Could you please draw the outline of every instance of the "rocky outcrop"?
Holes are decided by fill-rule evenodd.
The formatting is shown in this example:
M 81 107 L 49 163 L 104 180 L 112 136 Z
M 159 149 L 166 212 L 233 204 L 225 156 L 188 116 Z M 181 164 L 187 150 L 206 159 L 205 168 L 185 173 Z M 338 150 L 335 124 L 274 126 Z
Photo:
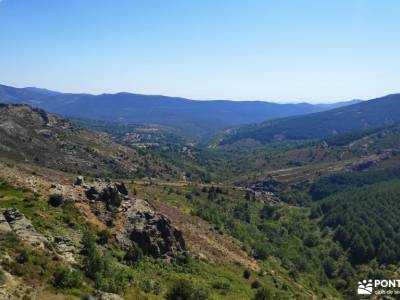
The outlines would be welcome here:
M 0 234 L 7 232 L 14 232 L 20 240 L 30 245 L 36 249 L 44 250 L 53 252 L 56 254 L 66 262 L 71 263 L 76 263 L 75 257 L 76 253 L 76 248 L 70 239 L 64 236 L 50 236 L 46 237 L 36 231 L 31 223 L 18 209 L 12 208 L 4 208 L 0 210 Z
M 48 244 L 48 240 L 42 235 L 37 232 L 34 228 L 32 224 L 18 209 L 12 208 L 8 208 L 6 209 L 0 209 L 0 226 L 7 231 L 14 231 L 21 240 L 28 243 L 36 248 L 43 249 Z M 6 223 L 7 221 L 8 227 L 7 227 Z
M 278 191 L 281 190 L 284 185 L 283 183 L 277 180 L 270 178 L 267 179 L 263 181 L 257 181 L 252 187 L 252 188 L 254 191 L 258 191 L 273 192 L 273 193 Z
M 181 231 L 174 227 L 166 216 L 155 211 L 147 201 L 140 199 L 132 198 L 128 196 L 128 190 L 124 183 L 114 183 L 109 181 L 97 180 L 86 186 L 85 194 L 90 203 L 91 209 L 98 219 L 111 228 L 117 221 L 118 227 L 114 234 L 117 241 L 124 250 L 128 251 L 132 248 L 140 248 L 144 254 L 156 257 L 170 258 L 182 253 L 185 249 L 185 243 Z
M 96 290 L 93 294 L 89 299 L 94 300 L 123 300 L 119 295 L 112 293 L 108 293 L 101 291 Z
M 144 254 L 156 257 L 162 257 L 166 258 L 173 257 L 181 253 L 185 250 L 185 242 L 183 238 L 182 232 L 173 226 L 170 221 L 165 215 L 155 212 L 154 210 L 147 201 L 139 199 L 131 199 L 131 201 L 125 201 L 122 206 L 122 211 L 121 213 L 122 221 L 125 231 L 124 235 L 120 233 L 116 235 L 117 240 L 125 247 L 129 246 L 132 247 L 137 246 L 143 250 Z
M 112 210 L 119 207 L 124 197 L 124 196 L 128 195 L 128 191 L 124 183 L 113 183 L 109 182 L 97 181 L 92 184 L 91 186 L 86 189 L 85 193 L 87 198 L 92 201 L 103 201 L 106 205 L 108 210 Z
M 85 183 L 84 181 L 84 177 L 82 176 L 78 176 L 76 179 L 74 184 L 79 186 L 84 184 Z
M 13 275 L 8 272 L 0 265 L 0 276 L 1 274 L 0 283 L 0 299 L 3 300 L 29 299 L 38 299 L 35 294 L 34 288 L 30 286 L 25 284 L 21 279 Z
M 76 249 L 72 241 L 68 238 L 64 236 L 57 236 L 53 238 L 53 246 L 56 253 L 63 258 L 64 261 L 71 263 L 76 263 L 75 257 L 76 251 Z
M 8 232 L 12 231 L 12 230 L 3 213 L 0 213 L 0 232 L 5 233 L 3 232 Z

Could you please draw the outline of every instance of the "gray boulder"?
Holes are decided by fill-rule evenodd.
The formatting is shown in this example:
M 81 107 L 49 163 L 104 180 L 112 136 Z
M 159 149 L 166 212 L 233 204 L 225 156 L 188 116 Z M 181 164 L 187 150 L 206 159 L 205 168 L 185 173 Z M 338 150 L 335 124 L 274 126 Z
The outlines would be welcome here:
M 49 244 L 47 239 L 42 235 L 37 232 L 34 228 L 32 224 L 18 209 L 12 208 L 7 208 L 5 209 L 0 209 L 0 214 L 2 214 L 4 218 L 7 222 L 12 231 L 14 231 L 21 240 L 28 243 L 33 246 L 37 248 L 43 249 Z
M 77 176 L 77 177 L 74 184 L 78 186 L 84 185 L 85 181 L 84 182 L 84 177 L 82 176 Z
M 124 196 L 128 194 L 128 191 L 126 187 L 123 183 L 98 182 L 93 185 L 89 187 L 85 190 L 85 194 L 87 198 L 91 201 L 101 201 L 105 203 L 107 207 L 107 209 L 111 211 L 119 207 L 121 203 Z
M 125 229 L 125 235 L 116 235 L 116 237 L 122 246 L 140 247 L 144 254 L 153 256 L 154 257 L 162 257 L 167 258 L 174 257 L 185 251 L 185 242 L 181 231 L 174 227 L 166 216 L 154 211 L 147 201 L 139 199 L 132 199 L 123 203 L 122 209 L 123 225 Z

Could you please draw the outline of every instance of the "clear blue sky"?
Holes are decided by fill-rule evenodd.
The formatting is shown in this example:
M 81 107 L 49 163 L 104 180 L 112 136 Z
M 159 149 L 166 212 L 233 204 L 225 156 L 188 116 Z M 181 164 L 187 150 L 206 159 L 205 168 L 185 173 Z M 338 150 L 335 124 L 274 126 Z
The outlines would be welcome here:
M 98 93 L 125 91 L 149 94 L 161 94 L 199 99 L 257 99 L 284 102 L 304 101 L 319 102 L 361 98 L 366 99 L 400 91 L 400 1 L 322 0 L 307 1 L 227 0 L 57 0 L 0 0 L 0 83 L 16 86 L 37 86 L 61 91 Z

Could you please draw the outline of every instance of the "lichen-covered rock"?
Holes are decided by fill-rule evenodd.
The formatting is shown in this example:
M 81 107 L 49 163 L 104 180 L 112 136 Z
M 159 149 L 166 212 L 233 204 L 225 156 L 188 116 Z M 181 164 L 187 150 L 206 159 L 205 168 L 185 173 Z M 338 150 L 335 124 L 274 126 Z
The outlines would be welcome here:
M 53 244 L 55 252 L 60 255 L 63 259 L 65 261 L 71 263 L 76 263 L 75 257 L 76 249 L 72 242 L 69 238 L 62 236 L 55 236 L 53 240 Z
M 123 183 L 100 182 L 96 182 L 85 190 L 85 194 L 88 199 L 92 201 L 103 201 L 106 205 L 108 210 L 112 210 L 119 207 L 124 196 L 128 194 L 128 191 Z
M 30 286 L 26 285 L 19 277 L 13 275 L 8 272 L 0 265 L 0 272 L 1 276 L 0 285 L 0 299 L 3 300 L 31 299 L 37 299 L 34 294 L 34 289 Z
M 119 192 L 123 195 L 128 195 L 128 190 L 123 182 L 121 183 L 115 183 L 115 186 Z
M 1 214 L 0 212 L 0 232 L 8 232 L 12 231 L 12 230 L 5 217 L 2 212 Z
M 83 176 L 77 176 L 77 177 L 74 184 L 78 186 L 80 186 L 84 184 L 85 183 L 84 178 Z
M 99 197 L 100 199 L 101 200 L 105 202 L 108 210 L 111 210 L 120 206 L 122 199 L 123 198 L 116 185 L 111 185 L 103 189 Z
M 132 198 L 128 196 L 128 190 L 124 183 L 114 183 L 109 180 L 107 181 L 98 180 L 86 187 L 85 194 L 91 203 L 91 209 L 98 219 L 111 228 L 116 222 L 122 226 L 122 229 L 118 228 L 114 233 L 116 239 L 122 248 L 128 251 L 134 248 L 140 248 L 144 254 L 156 257 L 162 257 L 167 258 L 174 257 L 185 251 L 185 243 L 181 231 L 174 227 L 166 216 L 155 211 L 146 200 Z
M 147 201 L 139 199 L 132 199 L 129 201 L 124 201 L 122 207 L 122 218 L 125 231 L 125 235 L 115 235 L 120 244 L 125 247 L 130 246 L 132 247 L 137 246 L 146 254 L 156 257 L 162 257 L 166 258 L 176 256 L 185 250 L 185 242 L 183 238 L 182 232 L 173 226 L 170 221 L 165 215 L 155 212 Z
M 85 193 L 86 196 L 89 200 L 94 201 L 97 199 L 98 199 L 100 193 L 99 192 L 96 187 L 92 186 L 86 190 Z
M 98 300 L 123 300 L 119 295 L 112 293 L 108 293 L 101 291 L 95 291 L 93 297 L 93 299 Z
M 37 232 L 34 228 L 32 224 L 18 209 L 12 208 L 8 208 L 4 209 L 0 209 L 0 212 L 10 227 L 17 235 L 21 240 L 28 243 L 33 246 L 37 248 L 44 249 L 48 244 L 48 240 L 42 235 Z

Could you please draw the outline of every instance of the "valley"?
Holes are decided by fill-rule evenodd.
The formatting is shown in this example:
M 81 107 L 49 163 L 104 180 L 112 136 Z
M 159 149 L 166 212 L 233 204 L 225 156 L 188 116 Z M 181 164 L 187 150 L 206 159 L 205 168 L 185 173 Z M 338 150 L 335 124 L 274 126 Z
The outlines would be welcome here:
M 400 153 L 399 127 L 395 124 L 359 131 L 349 128 L 350 132 L 319 138 L 273 141 L 266 143 L 215 143 L 215 136 L 202 140 L 181 136 L 177 130 L 158 124 L 127 123 L 65 118 L 25 104 L 1 104 L 0 109 L 0 229 L 2 233 L 0 244 L 0 295 L 5 299 L 135 299 L 179 299 L 180 295 L 188 299 L 356 299 L 355 285 L 360 278 L 375 276 L 396 277 L 400 253 L 396 213 L 398 204 Z
M 0 300 L 400 300 L 400 124 L 399 58 L 400 1 L 240 1 L 124 0 L 120 1 L 76 0 L 0 0 Z

